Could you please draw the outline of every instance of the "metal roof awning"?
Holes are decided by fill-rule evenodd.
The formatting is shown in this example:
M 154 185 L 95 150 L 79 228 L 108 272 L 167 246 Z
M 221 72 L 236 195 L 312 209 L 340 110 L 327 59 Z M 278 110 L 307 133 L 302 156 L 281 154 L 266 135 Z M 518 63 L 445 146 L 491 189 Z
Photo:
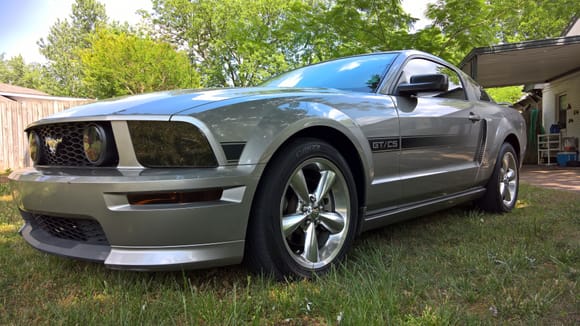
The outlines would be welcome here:
M 484 87 L 495 87 L 549 82 L 557 78 L 571 73 L 580 69 L 580 36 L 570 36 L 551 39 L 505 44 L 487 47 L 475 48 L 464 58 L 459 67 Z

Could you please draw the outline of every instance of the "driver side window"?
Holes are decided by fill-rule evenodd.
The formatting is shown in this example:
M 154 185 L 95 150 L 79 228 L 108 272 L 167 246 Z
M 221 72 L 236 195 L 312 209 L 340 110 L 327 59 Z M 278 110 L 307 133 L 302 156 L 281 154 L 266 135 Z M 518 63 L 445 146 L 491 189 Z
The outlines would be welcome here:
M 448 76 L 448 88 L 446 91 L 440 92 L 418 93 L 416 97 L 435 97 L 456 99 L 463 100 L 467 99 L 466 94 L 461 82 L 459 75 L 451 69 L 443 65 L 424 59 L 411 59 L 406 65 L 403 70 L 403 72 L 397 84 L 398 85 L 405 83 L 409 83 L 411 76 L 415 75 L 436 74 L 443 74 Z

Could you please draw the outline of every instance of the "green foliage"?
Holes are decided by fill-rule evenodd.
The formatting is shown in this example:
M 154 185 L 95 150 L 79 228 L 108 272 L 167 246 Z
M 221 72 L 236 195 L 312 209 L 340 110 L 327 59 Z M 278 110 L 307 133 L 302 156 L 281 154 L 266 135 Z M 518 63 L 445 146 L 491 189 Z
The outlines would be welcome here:
M 489 2 L 492 9 L 492 15 L 489 20 L 495 27 L 495 31 L 498 41 L 508 43 L 518 42 L 528 40 L 535 40 L 550 37 L 559 37 L 566 26 L 569 24 L 573 17 L 577 17 L 580 13 L 580 2 L 576 0 L 543 1 L 531 0 L 494 0 Z
M 11 58 L 7 60 L 4 59 L 4 54 L 0 54 L 0 82 L 14 85 L 36 89 L 42 89 L 42 67 L 37 64 L 26 64 L 22 56 L 20 55 Z
M 431 52 L 444 58 L 455 64 L 459 63 L 472 48 L 492 45 L 502 42 L 515 42 L 554 37 L 558 37 L 573 17 L 580 15 L 580 2 L 574 0 L 548 1 L 526 0 L 475 0 L 471 1 L 459 0 L 439 0 L 434 3 L 428 5 L 427 17 L 433 20 L 432 28 L 438 29 L 444 40 L 439 40 Z
M 432 53 L 457 65 L 472 48 L 506 42 L 512 42 L 558 36 L 573 17 L 580 15 L 580 3 L 576 0 L 545 1 L 529 0 L 438 0 L 428 6 L 427 15 L 434 23 L 415 33 L 409 31 L 415 19 L 403 11 L 400 0 L 152 0 L 152 12 L 141 11 L 143 21 L 138 30 L 107 19 L 104 5 L 95 0 L 75 0 L 70 17 L 55 22 L 47 36 L 38 42 L 41 53 L 49 60 L 45 66 L 25 65 L 20 58 L 2 59 L 0 65 L 0 79 L 22 86 L 38 88 L 54 95 L 85 97 L 106 97 L 179 87 L 212 87 L 256 85 L 272 76 L 296 67 L 342 56 L 376 51 L 412 48 Z M 501 101 L 515 101 L 516 91 L 491 92 Z
M 92 47 L 79 50 L 80 67 L 83 72 L 83 85 L 89 97 L 104 98 L 116 96 L 137 94 L 159 90 L 182 88 L 192 88 L 200 86 L 198 73 L 190 67 L 187 55 L 183 52 L 177 51 L 169 44 L 117 30 L 103 28 L 91 34 L 86 38 Z
M 166 39 L 180 47 L 188 49 L 190 56 L 200 71 L 205 86 L 245 86 L 254 85 L 273 75 L 293 67 L 341 56 L 374 51 L 404 48 L 408 28 L 414 20 L 402 10 L 399 0 L 391 0 L 380 3 L 368 0 L 311 1 L 258 0 L 252 1 L 226 0 L 188 1 L 184 0 L 154 0 L 152 13 L 143 15 L 154 28 L 149 29 L 160 31 L 158 37 Z
M 41 38 L 38 43 L 41 52 L 48 60 L 48 64 L 46 67 L 50 82 L 47 86 L 51 94 L 68 96 L 87 97 L 87 89 L 83 87 L 82 78 L 82 71 L 80 61 L 78 54 L 79 50 L 90 47 L 90 43 L 87 39 L 90 34 L 95 31 L 97 26 L 106 24 L 107 18 L 104 5 L 95 0 L 76 0 L 72 7 L 72 13 L 68 19 L 62 20 L 59 19 L 51 28 L 46 40 Z
M 483 0 L 463 1 L 465 0 L 438 0 L 435 4 L 428 4 L 427 17 L 433 20 L 433 27 L 439 29 L 443 38 L 443 42 L 439 44 L 439 50 L 433 53 L 453 63 L 457 64 L 472 48 L 494 44 L 496 40 L 494 36 L 494 31 L 490 25 L 489 20 L 491 13 L 491 7 Z
M 232 86 L 246 86 L 255 84 L 273 74 L 288 69 L 284 54 L 280 50 L 282 44 L 278 38 L 282 28 L 281 24 L 285 22 L 285 15 L 295 3 L 282 0 L 258 0 L 254 1 L 232 0 L 225 1 L 217 0 L 198 1 L 176 0 L 154 0 L 153 5 L 154 12 L 146 17 L 159 33 L 158 37 L 169 41 L 178 46 L 187 50 L 191 59 L 203 77 L 203 84 L 208 87 L 231 85 Z
M 354 54 L 378 51 L 402 49 L 407 48 L 406 44 L 409 38 L 408 31 L 415 19 L 403 11 L 399 0 L 391 0 L 378 2 L 373 0 L 339 0 L 329 1 L 329 5 L 316 19 L 326 25 L 330 35 L 318 35 L 319 40 L 325 42 L 327 48 L 322 51 L 328 53 L 330 57 L 335 57 Z
M 524 93 L 522 91 L 522 86 L 510 86 L 508 87 L 489 88 L 485 90 L 496 102 L 501 103 L 508 103 L 513 104 L 518 101 Z

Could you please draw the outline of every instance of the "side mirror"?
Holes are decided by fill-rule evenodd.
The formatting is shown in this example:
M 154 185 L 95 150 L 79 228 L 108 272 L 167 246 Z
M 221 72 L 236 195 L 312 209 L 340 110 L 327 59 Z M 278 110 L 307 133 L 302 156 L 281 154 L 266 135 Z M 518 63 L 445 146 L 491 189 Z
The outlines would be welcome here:
M 408 96 L 423 92 L 444 92 L 448 90 L 448 76 L 443 74 L 426 74 L 422 75 L 413 75 L 410 79 L 410 83 L 404 83 L 399 85 L 396 90 L 397 95 Z

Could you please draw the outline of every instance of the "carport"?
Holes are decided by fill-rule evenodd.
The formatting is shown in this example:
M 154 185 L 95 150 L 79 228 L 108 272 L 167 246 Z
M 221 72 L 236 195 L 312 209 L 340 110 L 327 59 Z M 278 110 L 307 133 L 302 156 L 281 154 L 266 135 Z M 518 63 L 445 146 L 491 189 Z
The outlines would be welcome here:
M 484 87 L 495 87 L 544 83 L 548 83 L 559 78 L 580 70 L 580 35 L 550 39 L 530 41 L 475 48 L 464 58 L 459 67 Z
M 533 108 L 538 110 L 530 110 L 524 113 L 528 127 L 528 150 L 524 159 L 524 163 L 544 163 L 548 157 L 547 164 L 552 164 L 556 161 L 555 157 L 569 152 L 564 152 L 562 142 L 577 141 L 580 136 L 580 34 L 580 23 L 577 19 L 569 26 L 574 27 L 572 32 L 569 28 L 568 33 L 578 34 L 556 38 L 515 43 L 476 48 L 469 53 L 460 64 L 460 68 L 484 87 L 497 87 L 519 85 L 532 85 L 542 84 L 542 100 Z M 538 151 L 538 139 L 536 135 L 540 133 L 542 124 L 546 132 L 556 132 L 541 139 L 557 140 L 558 147 Z M 554 125 L 563 132 L 550 131 Z

